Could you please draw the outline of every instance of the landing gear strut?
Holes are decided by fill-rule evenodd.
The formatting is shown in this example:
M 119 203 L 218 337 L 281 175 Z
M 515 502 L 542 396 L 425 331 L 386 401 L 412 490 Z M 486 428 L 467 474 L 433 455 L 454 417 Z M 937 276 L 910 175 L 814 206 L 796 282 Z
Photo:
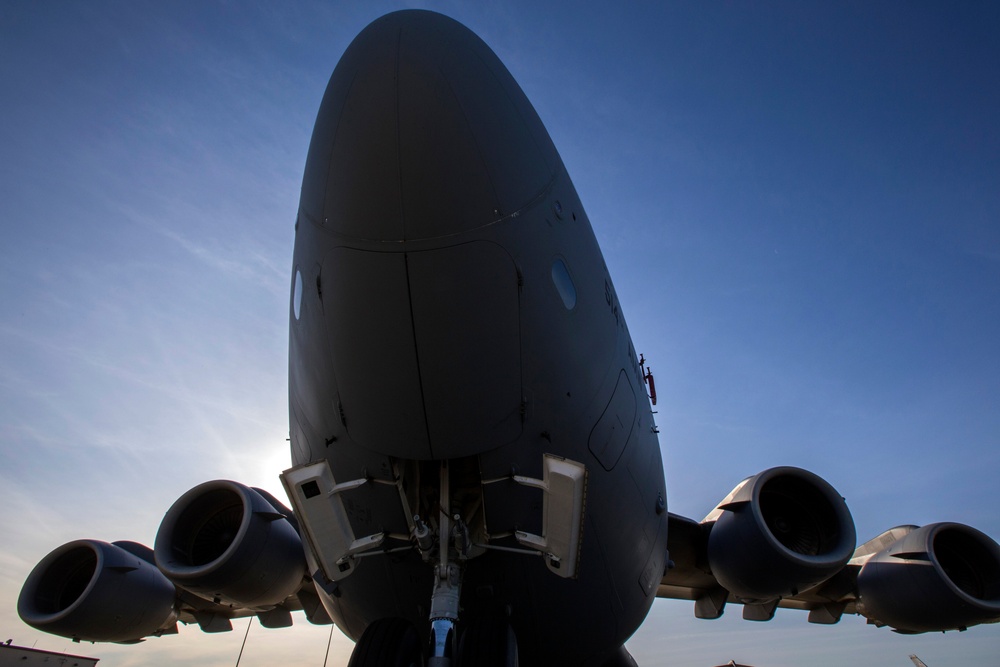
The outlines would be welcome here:
M 457 626 L 459 618 L 459 605 L 461 590 L 462 571 L 458 564 L 451 561 L 449 539 L 453 532 L 450 514 L 450 493 L 449 472 L 447 462 L 442 460 L 440 471 L 440 496 L 438 541 L 439 561 L 434 568 L 435 575 L 430 608 L 431 636 L 428 667 L 454 667 L 457 644 Z M 456 536 L 456 548 L 468 550 L 467 539 L 463 542 L 460 537 L 465 531 L 460 515 L 455 515 L 454 532 Z M 465 556 L 460 550 L 458 555 Z

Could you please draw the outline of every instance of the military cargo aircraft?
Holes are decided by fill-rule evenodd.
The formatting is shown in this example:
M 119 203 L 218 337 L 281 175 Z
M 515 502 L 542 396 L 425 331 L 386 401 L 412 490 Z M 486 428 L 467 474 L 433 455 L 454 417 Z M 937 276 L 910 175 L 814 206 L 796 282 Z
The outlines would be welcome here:
M 624 645 L 659 596 L 692 600 L 698 618 L 718 618 L 729 604 L 742 605 L 744 619 L 766 621 L 782 606 L 805 610 L 811 623 L 833 624 L 846 612 L 904 633 L 962 629 L 1000 618 L 1000 546 L 972 527 L 953 523 L 894 527 L 857 548 L 854 524 L 842 495 L 815 473 L 792 467 L 771 468 L 743 480 L 701 521 L 670 514 L 652 403 L 656 400 L 652 374 L 633 345 L 617 294 L 583 205 L 547 131 L 519 86 L 489 47 L 463 25 L 436 13 L 405 10 L 379 18 L 355 38 L 333 73 L 318 114 L 304 172 L 289 293 L 289 421 L 293 467 L 280 474 L 292 508 L 264 491 L 222 479 L 191 488 L 165 514 L 152 549 L 133 542 L 74 541 L 52 551 L 29 574 L 17 605 L 21 618 L 35 628 L 78 640 L 126 643 L 177 632 L 177 622 L 196 623 L 207 632 L 230 630 L 232 618 L 256 616 L 265 627 L 286 627 L 299 609 L 312 623 L 335 623 L 357 643 L 350 664 L 355 667 L 430 665 L 635 665 Z

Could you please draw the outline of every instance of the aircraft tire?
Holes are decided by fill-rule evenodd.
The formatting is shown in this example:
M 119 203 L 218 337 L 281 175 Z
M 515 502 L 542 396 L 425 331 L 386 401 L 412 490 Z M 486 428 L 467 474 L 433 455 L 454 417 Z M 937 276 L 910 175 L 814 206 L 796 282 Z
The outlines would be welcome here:
M 476 619 L 470 622 L 461 635 L 458 650 L 458 667 L 518 667 L 518 651 L 516 637 L 507 620 L 502 617 L 490 616 Z
M 368 626 L 354 648 L 347 667 L 422 667 L 421 643 L 415 629 L 408 621 L 398 618 L 387 618 L 377 620 Z

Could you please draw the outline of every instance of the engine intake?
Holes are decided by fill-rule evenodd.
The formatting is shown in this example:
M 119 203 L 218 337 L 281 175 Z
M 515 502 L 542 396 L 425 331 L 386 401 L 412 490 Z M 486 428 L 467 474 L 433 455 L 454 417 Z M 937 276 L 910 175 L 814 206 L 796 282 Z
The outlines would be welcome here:
M 720 584 L 741 601 L 751 603 L 771 601 L 806 590 L 828 579 L 845 565 L 854 551 L 856 536 L 853 520 L 844 500 L 830 484 L 813 473 L 793 467 L 780 467 L 767 470 L 740 483 L 704 521 L 713 522 L 708 541 L 708 561 L 713 574 Z
M 36 565 L 23 585 L 18 601 L 18 613 L 24 622 L 39 630 L 78 640 L 97 642 L 132 642 L 147 636 L 173 631 L 176 622 L 174 585 L 152 564 L 152 552 L 148 547 L 130 542 L 116 542 L 112 544 L 95 540 L 84 539 L 65 544 L 51 552 Z
M 860 613 L 879 624 L 888 625 L 901 632 L 914 633 L 960 629 L 1000 618 L 1000 546 L 985 534 L 966 525 L 955 523 L 937 523 L 915 529 L 885 549 L 872 556 L 861 569 L 857 581 Z
M 255 609 L 269 609 L 298 590 L 305 574 L 305 561 L 299 534 L 291 522 L 292 513 L 268 494 L 232 481 L 216 480 L 196 486 L 178 499 L 167 512 L 158 530 L 154 548 L 156 564 L 165 575 L 177 585 L 205 599 Z

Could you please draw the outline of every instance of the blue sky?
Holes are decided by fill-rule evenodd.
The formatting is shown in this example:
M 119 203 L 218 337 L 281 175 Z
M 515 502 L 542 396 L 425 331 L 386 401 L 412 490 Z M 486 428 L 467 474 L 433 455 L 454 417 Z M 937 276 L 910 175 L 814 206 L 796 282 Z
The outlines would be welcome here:
M 655 371 L 670 510 L 700 519 L 743 477 L 774 465 L 799 465 L 826 477 L 847 498 L 862 540 L 898 524 L 959 520 L 1000 538 L 995 492 L 1000 463 L 1000 10 L 996 3 L 613 3 L 147 2 L 54 3 L 14 0 L 0 4 L 0 494 L 0 629 L 17 643 L 100 656 L 104 665 L 233 664 L 246 622 L 228 635 L 205 636 L 194 628 L 135 647 L 77 646 L 23 626 L 14 609 L 21 583 L 38 558 L 75 537 L 152 541 L 162 514 L 183 491 L 206 479 L 230 478 L 282 492 L 276 475 L 287 466 L 286 333 L 294 217 L 312 124 L 329 74 L 352 37 L 378 15 L 407 5 L 437 9 L 469 25 L 496 51 L 532 100 L 567 165 L 605 252 L 634 340 Z M 737 607 L 719 621 L 696 621 L 690 603 L 661 600 L 628 646 L 642 666 L 702 667 L 734 659 L 761 667 L 903 664 L 915 652 L 933 667 L 994 663 L 1000 650 L 1000 626 L 979 627 L 960 634 L 902 637 L 847 617 L 836 627 L 809 626 L 804 615 L 786 610 L 767 625 L 743 622 Z M 329 635 L 299 618 L 291 631 L 251 630 L 242 665 L 319 664 Z M 351 644 L 335 631 L 329 665 L 346 664 Z

